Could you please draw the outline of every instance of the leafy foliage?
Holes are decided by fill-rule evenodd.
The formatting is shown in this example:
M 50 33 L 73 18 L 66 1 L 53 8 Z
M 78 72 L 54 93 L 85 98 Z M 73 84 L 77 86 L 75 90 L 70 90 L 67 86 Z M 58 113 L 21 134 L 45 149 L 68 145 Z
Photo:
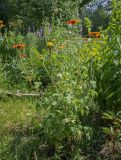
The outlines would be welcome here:
M 64 1 L 41 1 L 31 1 L 28 5 L 32 4 L 32 13 L 28 12 L 26 16 L 26 11 L 21 13 L 21 17 L 25 13 L 25 17 L 34 19 L 33 23 L 37 23 L 35 27 L 39 26 L 42 20 L 44 20 L 43 29 L 44 34 L 41 37 L 33 33 L 22 34 L 24 26 L 19 16 L 15 28 L 1 34 L 0 45 L 1 74 L 0 76 L 1 80 L 0 83 L 6 82 L 8 88 L 34 91 L 41 92 L 41 96 L 36 102 L 36 114 L 35 111 L 33 119 L 28 120 L 25 129 L 21 128 L 17 128 L 9 126 L 12 136 L 9 141 L 6 137 L 7 131 L 4 130 L 4 120 L 2 129 L 4 132 L 2 141 L 6 142 L 2 149 L 3 159 L 15 159 L 19 160 L 34 159 L 54 159 L 66 160 L 70 159 L 75 160 L 106 159 L 107 154 L 110 160 L 112 155 L 115 160 L 120 159 L 120 152 L 116 149 L 120 147 L 120 136 L 121 126 L 120 121 L 121 91 L 121 59 L 120 52 L 121 48 L 120 41 L 120 29 L 121 2 L 116 0 L 112 2 L 113 7 L 111 20 L 107 30 L 100 32 L 101 38 L 91 38 L 85 39 L 80 36 L 80 20 L 73 19 L 69 20 L 73 23 L 64 23 L 66 18 L 75 12 L 72 18 L 75 18 L 77 12 L 71 10 L 68 5 L 73 1 L 66 2 Z M 87 17 L 84 21 L 89 32 L 91 28 L 91 22 Z M 56 9 L 52 14 L 52 7 L 48 13 L 47 10 L 50 5 Z M 45 14 L 39 17 L 41 9 L 46 11 Z M 63 15 L 61 20 L 57 18 L 62 10 Z M 80 3 L 84 4 L 89 1 L 76 1 Z M 28 1 L 19 1 L 21 2 L 19 7 Z M 66 12 L 63 11 L 65 6 L 68 6 Z M 57 16 L 54 20 L 53 13 Z M 72 6 L 78 5 L 73 2 Z M 78 6 L 75 7 L 76 11 L 78 11 Z M 8 150 L 9 155 L 4 153 Z M 0 97 L 5 100 L 4 95 Z M 56 18 L 60 23 L 56 23 Z M 119 11 L 115 9 L 119 7 Z M 26 24 L 30 24 L 27 20 Z M 17 123 L 15 117 L 15 125 Z M 35 17 L 32 17 L 34 12 Z M 8 144 L 9 148 L 6 147 Z

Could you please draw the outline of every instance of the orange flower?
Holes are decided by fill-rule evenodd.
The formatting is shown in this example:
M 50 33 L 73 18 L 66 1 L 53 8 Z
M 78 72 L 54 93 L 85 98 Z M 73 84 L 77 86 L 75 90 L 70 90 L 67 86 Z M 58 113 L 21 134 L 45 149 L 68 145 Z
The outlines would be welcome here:
M 98 38 L 100 37 L 100 32 L 90 32 L 88 33 L 89 37 L 93 37 Z
M 18 48 L 19 49 L 23 49 L 25 46 L 25 44 L 16 44 L 11 47 L 14 49 Z
M 80 22 L 80 20 L 77 20 L 74 19 L 70 20 L 64 23 L 74 25 Z
M 19 56 L 21 59 L 29 57 L 25 54 L 20 54 Z

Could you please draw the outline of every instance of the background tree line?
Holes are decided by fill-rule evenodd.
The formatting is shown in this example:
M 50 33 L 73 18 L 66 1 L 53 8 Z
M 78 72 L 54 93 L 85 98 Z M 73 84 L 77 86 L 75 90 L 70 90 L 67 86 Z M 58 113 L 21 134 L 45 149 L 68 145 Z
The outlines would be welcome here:
M 79 18 L 82 19 L 82 23 L 84 18 L 84 17 L 88 17 L 92 22 L 92 29 L 93 31 L 97 31 L 99 27 L 103 26 L 103 29 L 107 28 L 107 27 L 109 20 L 111 8 L 111 0 L 66 0 L 68 1 L 62 0 L 13 0 L 0 0 L 0 19 L 1 19 L 5 22 L 6 26 L 11 28 L 14 26 L 18 26 L 20 31 L 20 27 L 25 30 L 30 26 L 32 28 L 33 25 L 36 28 L 40 27 L 45 19 L 50 22 L 56 23 L 60 20 L 62 22 L 64 22 L 69 19 Z M 84 28 L 85 27 L 83 22 L 82 24 Z

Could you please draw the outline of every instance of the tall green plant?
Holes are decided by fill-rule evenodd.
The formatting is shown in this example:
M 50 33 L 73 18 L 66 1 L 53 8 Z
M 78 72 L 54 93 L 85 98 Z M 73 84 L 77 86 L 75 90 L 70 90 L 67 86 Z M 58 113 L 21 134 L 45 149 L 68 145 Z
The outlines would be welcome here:
M 103 44 L 102 48 L 100 52 L 102 59 L 101 63 L 97 65 L 97 69 L 95 69 L 95 73 L 97 85 L 98 99 L 98 101 L 102 110 L 111 110 L 115 111 L 120 110 L 121 102 L 121 77 L 121 63 L 120 65 L 121 59 L 121 53 L 120 55 L 121 47 L 121 27 L 120 23 L 121 11 L 121 2 L 117 1 L 113 1 L 112 6 L 113 4 L 113 9 L 112 14 L 111 21 L 106 33 L 107 37 Z M 118 8 L 117 10 L 115 9 Z

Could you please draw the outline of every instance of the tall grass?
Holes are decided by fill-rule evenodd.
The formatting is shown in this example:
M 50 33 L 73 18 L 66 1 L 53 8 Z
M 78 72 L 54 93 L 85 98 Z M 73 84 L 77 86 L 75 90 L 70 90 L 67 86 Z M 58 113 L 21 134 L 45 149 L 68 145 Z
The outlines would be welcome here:
M 32 100 L 26 99 L 10 99 L 12 98 L 2 101 L 0 101 L 0 143 L 0 159 L 3 160 L 14 160 L 14 159 L 16 160 L 19 153 L 17 153 L 20 147 L 21 146 L 17 147 L 17 143 L 23 139 L 25 142 L 29 136 L 32 135 L 33 129 L 35 127 L 36 121 L 35 123 L 36 115 L 36 102 L 32 102 Z

